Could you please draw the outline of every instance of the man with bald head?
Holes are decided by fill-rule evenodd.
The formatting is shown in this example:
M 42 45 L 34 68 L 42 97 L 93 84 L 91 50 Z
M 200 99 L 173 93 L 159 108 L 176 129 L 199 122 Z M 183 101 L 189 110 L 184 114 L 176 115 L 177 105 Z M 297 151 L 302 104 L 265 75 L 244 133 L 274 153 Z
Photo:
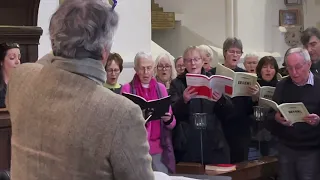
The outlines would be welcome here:
M 306 107 L 310 115 L 303 118 L 304 122 L 292 124 L 282 116 L 280 112 L 270 112 L 268 119 L 268 126 L 273 134 L 279 138 L 279 149 L 280 176 L 282 180 L 315 180 L 320 179 L 320 128 L 319 124 L 320 106 L 320 78 L 315 76 L 310 70 L 311 64 L 312 64 L 310 56 L 306 49 L 298 48 L 293 48 L 288 50 L 285 56 L 286 69 L 288 70 L 289 76 L 278 83 L 272 100 L 279 104 L 286 103 L 293 103 L 302 102 Z

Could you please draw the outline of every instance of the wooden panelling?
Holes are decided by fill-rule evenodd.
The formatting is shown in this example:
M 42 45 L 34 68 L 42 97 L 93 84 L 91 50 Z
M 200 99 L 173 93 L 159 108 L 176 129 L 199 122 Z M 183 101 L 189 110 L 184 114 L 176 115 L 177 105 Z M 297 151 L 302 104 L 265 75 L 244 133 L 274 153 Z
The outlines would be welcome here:
M 21 48 L 20 47 L 21 53 L 21 63 L 28 62 L 35 62 L 38 58 L 38 46 L 40 37 L 42 34 L 42 30 L 40 27 L 26 26 L 0 26 L 0 43 L 7 42 L 12 42 L 19 43 Z
M 3 170 L 8 170 L 10 167 L 11 149 L 11 124 L 9 114 L 7 110 L 5 109 L 0 109 L 0 171 Z
M 9 0 L 11 1 L 6 0 L 2 0 L 1 2 L 0 9 L 0 25 L 24 26 L 37 26 L 38 14 L 38 10 L 40 2 L 40 0 Z

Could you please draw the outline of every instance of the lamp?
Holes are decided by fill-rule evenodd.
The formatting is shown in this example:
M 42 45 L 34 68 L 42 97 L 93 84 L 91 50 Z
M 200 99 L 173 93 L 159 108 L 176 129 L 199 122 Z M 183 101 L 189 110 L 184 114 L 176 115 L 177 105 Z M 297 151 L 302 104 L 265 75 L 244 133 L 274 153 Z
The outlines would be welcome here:
M 260 133 L 263 128 L 263 123 L 266 119 L 269 108 L 261 106 L 255 106 L 253 107 L 254 113 L 254 118 L 256 122 L 256 126 L 254 126 L 254 130 L 253 131 L 255 135 L 257 140 L 258 140 L 258 148 L 260 155 L 261 153 L 261 146 L 260 148 L 261 142 L 261 138 L 263 137 L 259 137 L 264 134 L 262 133 Z M 260 134 L 262 135 L 259 135 Z
M 200 130 L 200 140 L 201 156 L 201 164 L 204 165 L 203 160 L 204 162 L 203 158 L 204 160 L 203 153 L 203 129 L 204 131 L 207 127 L 207 113 L 194 113 L 193 115 L 194 125 L 196 129 Z

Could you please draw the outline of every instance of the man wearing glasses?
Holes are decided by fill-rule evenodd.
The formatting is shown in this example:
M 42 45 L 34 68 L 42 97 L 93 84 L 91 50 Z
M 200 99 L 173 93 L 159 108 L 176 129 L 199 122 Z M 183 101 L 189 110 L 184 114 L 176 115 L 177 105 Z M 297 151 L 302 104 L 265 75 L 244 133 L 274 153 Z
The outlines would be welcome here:
M 320 98 L 319 94 L 320 86 L 320 79 L 310 71 L 311 64 L 311 59 L 307 50 L 300 48 L 292 48 L 287 51 L 284 58 L 289 75 L 289 77 L 285 78 L 278 83 L 272 99 L 278 104 L 287 103 L 291 103 L 302 102 L 306 107 L 310 114 L 303 118 L 304 122 L 300 122 L 292 124 L 289 119 L 285 119 L 280 112 L 271 110 L 268 116 L 267 126 L 274 135 L 279 138 L 278 153 L 279 151 L 279 174 L 281 180 L 316 180 L 320 179 L 320 128 L 319 124 L 320 120 Z

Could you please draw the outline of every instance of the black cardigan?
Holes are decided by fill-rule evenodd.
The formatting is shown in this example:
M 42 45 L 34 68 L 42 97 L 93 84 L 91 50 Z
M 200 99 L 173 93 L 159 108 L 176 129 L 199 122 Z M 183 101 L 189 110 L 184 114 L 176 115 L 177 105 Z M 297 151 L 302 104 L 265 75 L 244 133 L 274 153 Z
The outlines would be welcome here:
M 308 150 L 313 149 L 320 149 L 320 125 L 316 126 L 315 127 L 303 122 L 293 124 L 293 127 L 288 127 L 276 122 L 275 117 L 275 111 L 272 109 L 268 115 L 267 123 L 268 121 L 268 128 L 270 132 L 279 138 L 280 142 L 289 147 L 296 149 Z M 303 86 L 298 86 L 294 84 L 290 77 L 286 78 L 282 80 L 278 83 L 272 100 L 278 104 L 286 103 L 303 102 L 309 112 L 316 114 L 320 116 L 320 78 L 314 75 L 314 86 L 308 84 Z

